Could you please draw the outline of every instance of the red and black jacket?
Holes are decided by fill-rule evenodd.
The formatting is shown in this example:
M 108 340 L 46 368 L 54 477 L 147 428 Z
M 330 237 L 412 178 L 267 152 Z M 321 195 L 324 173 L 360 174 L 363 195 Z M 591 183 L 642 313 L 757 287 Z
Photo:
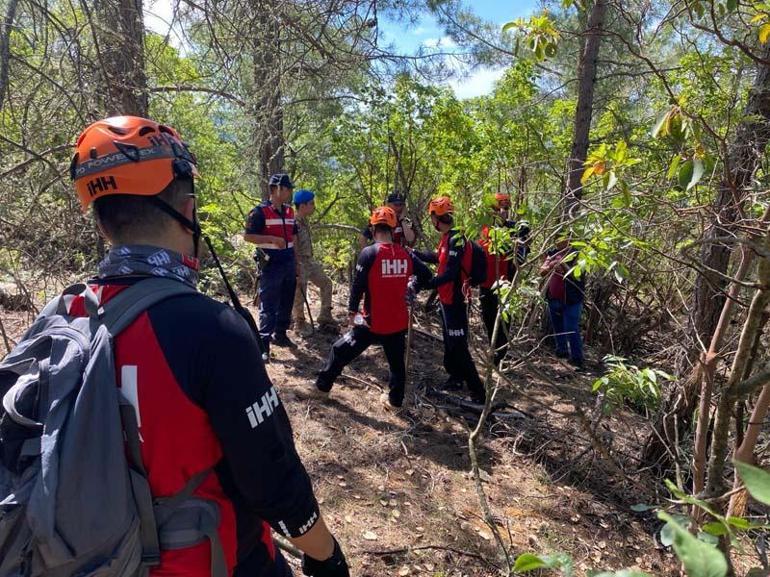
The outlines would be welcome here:
M 265 201 L 253 209 L 248 215 L 245 233 L 250 234 L 268 235 L 283 238 L 286 242 L 286 249 L 269 248 L 262 248 L 269 257 L 271 261 L 276 262 L 294 259 L 294 238 L 298 231 L 293 208 L 285 204 L 276 209 L 270 201 Z
M 138 410 L 142 455 L 153 497 L 175 495 L 193 475 L 208 469 L 214 470 L 194 494 L 217 503 L 220 516 L 219 534 L 231 575 L 238 564 L 238 575 L 259 575 L 275 556 L 270 527 L 286 536 L 297 537 L 307 532 L 320 516 L 309 478 L 296 452 L 288 416 L 260 358 L 255 337 L 243 319 L 234 310 L 199 293 L 168 298 L 143 313 L 115 339 L 114 351 L 118 383 Z M 151 571 L 151 576 L 210 577 L 210 546 L 208 541 L 190 548 L 162 552 L 160 565 Z M 100 280 L 93 285 L 103 303 L 142 277 Z M 70 306 L 70 314 L 85 317 L 84 302 L 80 296 Z
M 364 300 L 363 312 L 372 333 L 384 335 L 405 331 L 408 326 L 408 312 L 406 300 L 407 285 L 411 276 L 416 275 L 419 289 L 427 286 L 432 276 L 429 270 L 418 258 L 414 257 L 399 244 L 378 242 L 363 249 L 359 255 L 349 301 L 349 311 L 357 313 L 363 296 Z
M 429 284 L 429 288 L 437 289 L 440 302 L 446 305 L 464 302 L 464 297 L 462 291 L 462 286 L 470 271 L 471 267 L 472 251 L 465 238 L 460 232 L 450 228 L 449 232 L 443 233 L 436 253 L 430 252 L 414 251 L 423 261 L 438 264 L 436 275 Z
M 511 280 L 515 269 L 512 259 L 510 254 L 490 253 L 489 226 L 483 225 L 481 232 L 481 237 L 478 244 L 484 249 L 487 263 L 487 275 L 485 280 L 479 287 L 486 289 L 490 289 L 498 279 L 506 280 Z

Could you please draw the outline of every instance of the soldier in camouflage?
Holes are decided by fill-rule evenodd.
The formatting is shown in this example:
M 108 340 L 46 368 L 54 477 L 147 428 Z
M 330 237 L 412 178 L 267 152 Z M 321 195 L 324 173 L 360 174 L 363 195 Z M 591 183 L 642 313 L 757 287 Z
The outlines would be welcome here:
M 295 331 L 304 337 L 309 336 L 312 331 L 305 318 L 305 301 L 308 295 L 307 290 L 308 280 L 319 288 L 321 297 L 321 307 L 319 316 L 317 320 L 319 328 L 324 331 L 338 333 L 338 327 L 331 314 L 332 282 L 321 266 L 313 257 L 313 251 L 311 233 L 308 218 L 315 210 L 314 195 L 312 191 L 302 189 L 295 192 L 293 199 L 295 205 L 298 230 L 295 240 L 296 256 L 298 260 L 298 289 L 295 294 L 293 313 Z

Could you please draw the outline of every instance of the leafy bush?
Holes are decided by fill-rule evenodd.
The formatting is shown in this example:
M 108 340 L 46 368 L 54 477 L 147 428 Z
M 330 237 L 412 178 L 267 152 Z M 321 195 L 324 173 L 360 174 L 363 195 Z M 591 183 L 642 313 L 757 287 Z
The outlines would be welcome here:
M 627 405 L 639 411 L 656 409 L 660 401 L 660 380 L 670 380 L 674 378 L 660 369 L 646 368 L 641 369 L 635 365 L 627 364 L 623 357 L 608 355 L 603 359 L 609 370 L 605 375 L 595 380 L 592 387 L 593 392 L 602 392 L 605 396 L 605 410 L 609 411 L 619 406 Z

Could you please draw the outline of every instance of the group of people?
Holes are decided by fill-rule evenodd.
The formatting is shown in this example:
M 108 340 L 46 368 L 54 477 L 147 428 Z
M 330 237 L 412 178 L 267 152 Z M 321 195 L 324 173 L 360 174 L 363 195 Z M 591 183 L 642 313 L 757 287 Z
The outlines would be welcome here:
M 166 507 L 149 534 L 143 523 L 138 554 L 125 558 L 135 569 L 151 576 L 208 577 L 289 577 L 293 574 L 272 537 L 274 530 L 303 551 L 302 573 L 317 577 L 350 577 L 343 550 L 326 525 L 308 475 L 295 448 L 290 420 L 263 362 L 270 360 L 270 347 L 292 345 L 287 333 L 294 308 L 296 330 L 305 329 L 302 312 L 308 280 L 320 286 L 322 300 L 319 324 L 335 330 L 331 309 L 331 283 L 314 259 L 307 219 L 314 211 L 314 193 L 295 189 L 287 174 L 274 174 L 269 181 L 270 198 L 250 212 L 244 238 L 258 246 L 261 260 L 259 331 L 235 300 L 232 308 L 196 291 L 201 233 L 196 208 L 197 160 L 175 129 L 145 118 L 121 115 L 94 122 L 79 135 L 70 171 L 83 211 L 92 208 L 97 226 L 112 248 L 82 293 L 65 293 L 41 314 L 62 315 L 74 326 L 85 317 L 96 323 L 114 298 L 135 316 L 110 336 L 115 359 L 101 369 L 114 372 L 121 405 L 129 409 L 120 411 L 133 487 L 145 486 L 154 504 Z M 320 394 L 328 393 L 343 368 L 371 344 L 382 344 L 391 370 L 386 405 L 396 409 L 404 403 L 405 337 L 409 321 L 409 304 L 420 289 L 437 289 L 444 336 L 444 365 L 453 384 L 465 383 L 474 402 L 485 402 L 485 391 L 468 347 L 467 299 L 472 246 L 455 225 L 455 207 L 447 196 L 430 201 L 429 218 L 441 237 L 436 251 L 414 251 L 415 231 L 403 214 L 405 198 L 396 194 L 371 213 L 364 247 L 358 258 L 348 304 L 349 330 L 335 342 L 313 388 Z M 510 198 L 496 196 L 495 223 L 516 232 L 511 255 L 496 254 L 486 228 L 481 238 L 491 272 L 481 288 L 483 317 L 490 336 L 498 304 L 493 282 L 500 277 L 510 279 L 527 254 L 528 229 L 509 220 Z M 571 250 L 568 243 L 557 248 L 544 264 L 555 329 L 563 334 L 575 328 L 580 309 L 575 299 L 581 288 L 566 270 Z M 21 570 L 39 560 L 34 540 L 7 543 L 25 532 L 0 532 L 0 549 L 11 552 L 0 563 Z M 560 355 L 569 352 L 576 363 L 583 361 L 578 329 L 558 342 Z M 139 289 L 160 281 L 178 287 L 149 302 Z M 23 471 L 37 454 L 21 452 L 16 464 L 8 465 L 9 454 L 1 454 L 0 465 Z M 198 514 L 204 506 L 216 525 L 201 533 Z M 89 573 L 111 565 L 111 558 L 88 558 Z M 24 374 L 3 400 L 3 408 L 19 400 L 6 398 L 20 387 L 31 386 Z M 48 407 L 39 404 L 31 423 L 48 419 Z M 496 358 L 502 358 L 507 341 L 495 340 Z M 79 400 L 80 419 L 90 410 L 85 397 Z M 33 395 L 34 403 L 45 403 L 46 393 Z M 425 263 L 437 264 L 434 274 Z
M 443 363 L 449 377 L 442 388 L 451 390 L 467 386 L 472 402 L 485 403 L 485 389 L 469 349 L 468 305 L 474 247 L 456 226 L 453 202 L 446 195 L 431 200 L 428 210 L 431 223 L 441 236 L 435 252 L 414 249 L 417 234 L 405 213 L 405 197 L 396 191 L 386 197 L 384 205 L 375 209 L 360 236 L 361 250 L 357 260 L 348 303 L 348 331 L 335 342 L 315 382 L 315 392 L 326 396 L 345 367 L 373 344 L 381 344 L 390 369 L 389 390 L 382 398 L 385 407 L 399 409 L 404 401 L 406 338 L 409 322 L 409 304 L 420 289 L 437 290 L 444 347 Z M 314 192 L 302 189 L 293 194 L 294 208 L 286 203 L 292 197 L 293 185 L 288 174 L 274 174 L 270 180 L 270 198 L 250 211 L 244 239 L 257 245 L 258 262 L 262 262 L 259 312 L 263 359 L 269 363 L 271 345 L 294 346 L 286 332 L 291 323 L 291 306 L 294 302 L 295 326 L 304 331 L 303 303 L 307 303 L 307 271 L 313 270 L 311 279 L 321 289 L 321 312 L 318 323 L 334 327 L 330 309 L 331 283 L 319 264 L 312 259 L 312 244 L 306 218 L 314 210 Z M 495 194 L 492 223 L 482 228 L 479 244 L 484 252 L 486 273 L 479 287 L 481 314 L 493 351 L 495 365 L 504 358 L 509 342 L 507 314 L 495 329 L 500 303 L 497 286 L 499 280 L 511 281 L 529 254 L 530 229 L 526 221 L 516 222 L 510 218 L 511 200 L 507 193 Z M 570 356 L 574 365 L 583 366 L 582 349 L 578 324 L 583 285 L 570 274 L 568 241 L 550 253 L 540 272 L 547 277 L 546 289 L 558 356 Z M 491 229 L 505 230 L 504 239 L 492 240 Z M 436 265 L 435 275 L 424 263 Z M 295 295 L 295 278 L 301 279 Z

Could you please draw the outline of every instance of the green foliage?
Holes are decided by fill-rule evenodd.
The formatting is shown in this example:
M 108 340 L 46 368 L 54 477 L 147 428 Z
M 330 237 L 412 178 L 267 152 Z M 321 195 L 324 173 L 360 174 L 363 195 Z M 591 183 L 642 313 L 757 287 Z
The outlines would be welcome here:
M 608 411 L 624 405 L 629 405 L 639 411 L 656 409 L 660 401 L 662 381 L 669 381 L 674 378 L 661 370 L 653 368 L 645 368 L 641 369 L 635 365 L 628 364 L 625 358 L 609 355 L 603 359 L 609 369 L 607 373 L 593 382 L 592 391 L 604 393 L 604 408 Z
M 661 511 L 658 515 L 660 519 L 665 521 L 670 532 L 672 545 L 677 555 L 684 565 L 685 571 L 689 577 L 724 577 L 727 572 L 727 564 L 723 554 L 717 548 L 698 539 L 681 526 L 671 515 Z
M 744 483 L 749 493 L 758 501 L 766 505 L 770 505 L 770 473 L 760 468 L 750 464 L 738 461 L 735 461 L 735 466 L 741 479 Z
M 523 39 L 527 47 L 539 62 L 555 56 L 561 35 L 554 22 L 546 11 L 525 19 L 521 18 L 507 23 L 502 28 L 503 32 L 518 31 Z M 516 40 L 516 52 L 518 52 L 519 38 Z

